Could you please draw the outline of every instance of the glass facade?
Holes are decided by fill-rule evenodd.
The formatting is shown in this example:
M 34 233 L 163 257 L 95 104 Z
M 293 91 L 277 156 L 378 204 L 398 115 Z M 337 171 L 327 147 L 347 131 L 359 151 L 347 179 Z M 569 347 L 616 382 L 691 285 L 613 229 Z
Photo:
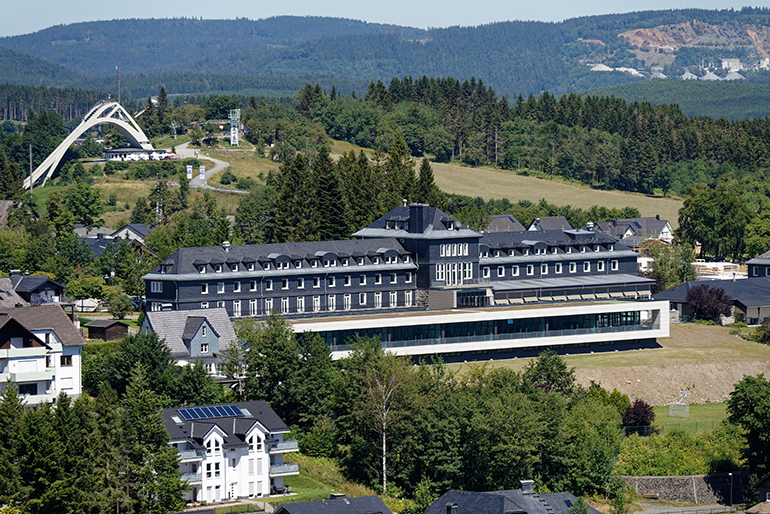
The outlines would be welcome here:
M 592 333 L 619 332 L 634 330 L 647 330 L 655 328 L 651 323 L 642 324 L 639 310 L 625 312 L 527 318 L 523 319 L 508 319 L 393 327 L 386 327 L 356 330 L 322 331 L 318 333 L 334 351 L 345 351 L 349 349 L 348 342 L 357 336 L 366 337 L 376 337 L 382 341 L 384 347 L 394 347 L 457 343 L 465 342 L 576 335 Z

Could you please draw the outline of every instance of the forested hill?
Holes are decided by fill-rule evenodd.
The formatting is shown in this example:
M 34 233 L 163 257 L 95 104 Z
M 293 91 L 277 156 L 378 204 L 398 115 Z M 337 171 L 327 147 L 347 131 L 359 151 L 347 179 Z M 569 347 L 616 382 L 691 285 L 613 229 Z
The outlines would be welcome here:
M 31 54 L 36 57 L 56 62 L 85 75 L 98 76 L 115 74 L 115 63 L 120 63 L 121 71 L 128 73 L 151 73 L 166 70 L 177 63 L 209 58 L 214 62 L 229 60 L 225 55 L 242 52 L 264 53 L 268 49 L 292 47 L 306 41 L 332 36 L 378 33 L 396 33 L 407 39 L 424 38 L 425 30 L 338 18 L 282 16 L 258 20 L 242 18 L 231 20 L 205 20 L 190 18 L 158 19 L 132 19 L 86 22 L 51 27 L 31 34 L 0 38 L 0 46 Z M 210 67 L 205 72 L 214 73 L 220 72 Z M 240 74 L 256 74 L 242 69 Z
M 770 85 L 754 84 L 742 84 L 719 82 L 707 82 L 690 80 L 684 81 L 670 81 L 654 80 L 595 89 L 586 93 L 597 96 L 614 96 L 630 102 L 648 102 L 659 105 L 673 103 L 678 104 L 684 114 L 688 116 L 705 116 L 713 118 L 724 118 L 731 120 L 770 117 Z
M 701 63 L 713 63 L 717 74 L 725 75 L 720 59 L 737 59 L 754 70 L 762 60 L 770 57 L 770 8 L 745 8 L 740 11 L 695 9 L 641 12 L 577 18 L 558 23 L 508 21 L 473 27 L 454 27 L 425 30 L 334 18 L 308 17 L 281 17 L 258 20 L 138 19 L 80 23 L 53 27 L 28 35 L 0 38 L 0 47 L 5 47 L 56 63 L 91 77 L 114 77 L 116 63 L 120 62 L 120 71 L 136 79 L 166 75 L 155 83 L 164 85 L 170 94 L 241 92 L 260 89 L 230 77 L 303 77 L 313 82 L 329 79 L 358 81 L 389 80 L 395 76 L 454 77 L 462 81 L 475 77 L 509 98 L 547 90 L 557 94 L 641 81 L 660 71 L 673 78 L 688 70 L 702 76 Z M 770 72 L 745 71 L 749 82 L 770 82 Z M 219 77 L 215 82 L 229 86 L 200 91 L 204 76 Z M 617 69 L 642 70 L 643 79 Z M 597 63 L 615 71 L 590 71 Z
M 0 83 L 19 85 L 67 87 L 83 82 L 85 77 L 58 64 L 37 58 L 30 55 L 6 48 L 0 47 Z

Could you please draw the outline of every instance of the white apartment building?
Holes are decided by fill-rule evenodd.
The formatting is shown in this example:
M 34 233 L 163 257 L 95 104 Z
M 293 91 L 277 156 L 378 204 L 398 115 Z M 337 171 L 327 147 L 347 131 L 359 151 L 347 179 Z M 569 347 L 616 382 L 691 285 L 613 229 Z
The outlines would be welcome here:
M 284 435 L 291 432 L 265 400 L 238 403 L 164 409 L 163 416 L 170 443 L 180 451 L 180 469 L 184 478 L 190 485 L 190 490 L 185 497 L 187 502 L 201 502 L 214 503 L 239 498 L 259 498 L 284 491 L 284 476 L 299 474 L 298 464 L 283 462 L 283 453 L 299 451 L 297 441 L 284 440 Z

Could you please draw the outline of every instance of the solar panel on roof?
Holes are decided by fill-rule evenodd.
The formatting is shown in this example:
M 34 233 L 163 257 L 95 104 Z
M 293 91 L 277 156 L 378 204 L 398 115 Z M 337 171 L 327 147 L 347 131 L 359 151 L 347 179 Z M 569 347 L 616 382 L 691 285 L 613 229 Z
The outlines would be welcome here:
M 233 405 L 222 405 L 224 406 L 199 407 L 179 409 L 179 413 L 187 420 L 208 419 L 233 416 L 242 416 L 243 414 L 237 406 Z

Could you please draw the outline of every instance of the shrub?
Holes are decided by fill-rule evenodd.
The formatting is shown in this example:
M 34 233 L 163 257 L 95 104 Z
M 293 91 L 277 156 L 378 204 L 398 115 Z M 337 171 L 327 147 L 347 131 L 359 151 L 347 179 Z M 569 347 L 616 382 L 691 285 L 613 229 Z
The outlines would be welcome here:
M 695 318 L 703 320 L 716 321 L 721 316 L 728 316 L 731 314 L 733 299 L 720 288 L 707 286 L 707 284 L 703 284 L 690 289 L 687 294 L 687 301 L 693 309 Z
M 220 183 L 224 185 L 228 185 L 232 183 L 234 183 L 238 181 L 237 177 L 230 171 L 229 170 L 225 170 L 222 174 L 220 178 Z
M 632 431 L 646 432 L 643 428 L 652 426 L 655 420 L 655 414 L 651 405 L 643 400 L 637 399 L 627 408 L 622 420 L 623 427 L 633 427 L 637 429 Z

